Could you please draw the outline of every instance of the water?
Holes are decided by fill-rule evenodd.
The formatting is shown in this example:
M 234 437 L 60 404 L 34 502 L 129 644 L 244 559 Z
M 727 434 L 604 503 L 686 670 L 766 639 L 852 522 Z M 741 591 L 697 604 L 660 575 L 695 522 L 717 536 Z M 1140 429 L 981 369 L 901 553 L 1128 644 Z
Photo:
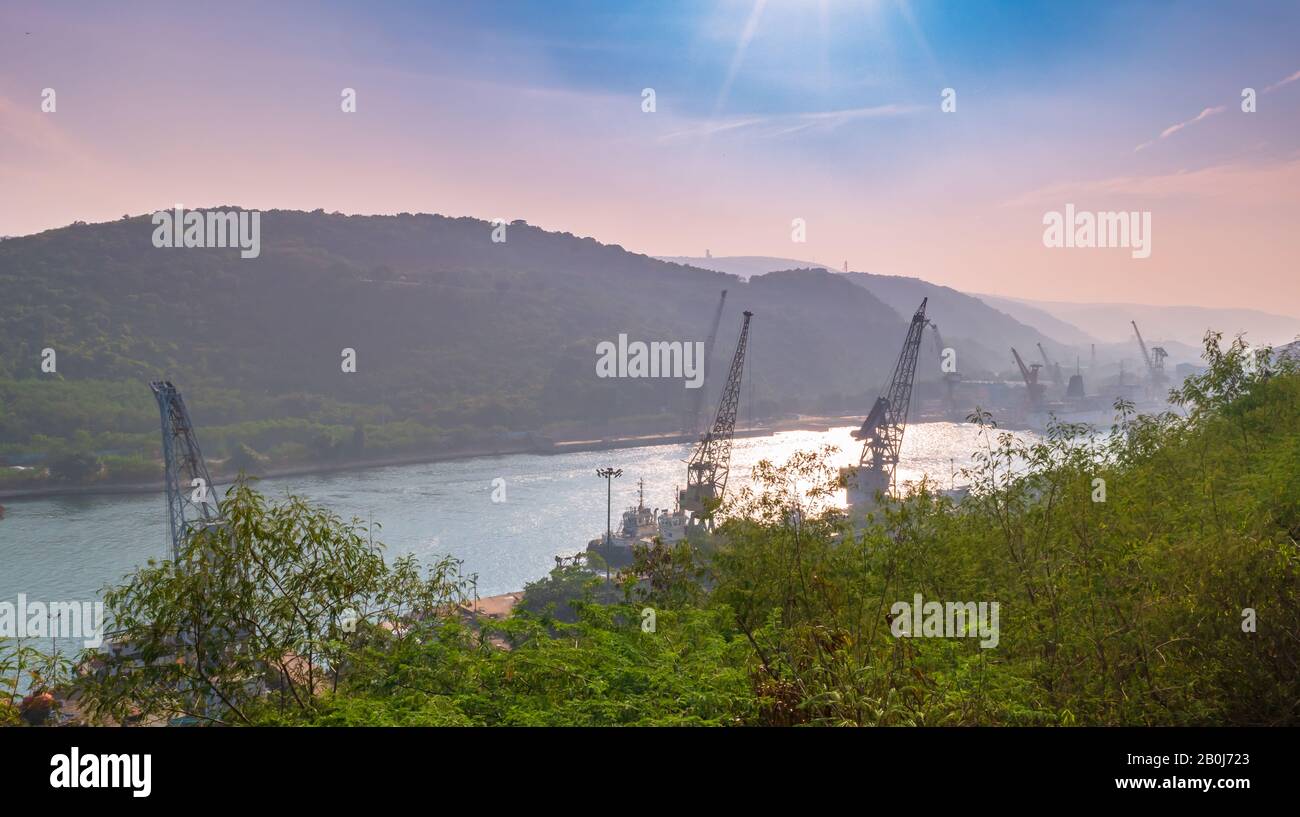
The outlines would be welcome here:
M 557 455 L 514 455 L 263 480 L 258 487 L 272 499 L 293 492 L 330 508 L 344 517 L 375 520 L 375 541 L 386 543 L 390 555 L 413 553 L 426 562 L 446 553 L 464 560 L 465 571 L 478 574 L 478 591 L 483 596 L 518 590 L 554 568 L 554 556 L 576 554 L 605 529 L 606 488 L 595 469 L 607 466 L 624 469 L 613 485 L 614 525 L 623 508 L 636 503 L 638 480 L 644 480 L 647 506 L 672 507 L 675 488 L 684 482 L 689 446 L 679 444 Z M 161 494 L 76 497 L 5 501 L 10 513 L 0 524 L 0 601 L 14 601 L 19 593 L 44 601 L 93 601 L 105 585 L 116 583 L 150 558 L 166 558 L 170 551 L 165 503 Z M 968 424 L 930 423 L 908 427 L 897 480 L 914 480 L 927 473 L 946 488 L 954 469 L 969 463 L 971 453 L 981 446 L 977 427 Z M 823 432 L 798 431 L 735 441 L 729 490 L 748 481 L 753 464 L 764 458 L 779 462 L 798 450 L 814 450 L 828 444 L 839 447 L 836 465 L 855 463 L 860 448 L 845 427 Z M 492 503 L 493 479 L 505 479 L 506 502 Z

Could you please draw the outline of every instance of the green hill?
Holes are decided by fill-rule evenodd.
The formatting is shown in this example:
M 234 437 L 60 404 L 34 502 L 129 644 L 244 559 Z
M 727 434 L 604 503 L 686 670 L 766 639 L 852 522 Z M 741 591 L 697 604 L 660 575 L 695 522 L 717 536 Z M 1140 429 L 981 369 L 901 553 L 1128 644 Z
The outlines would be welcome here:
M 968 376 L 987 377 L 1014 369 L 1009 349 L 1014 345 L 1025 355 L 1037 360 L 1035 344 L 1041 342 L 1055 360 L 1073 360 L 1076 352 L 1086 351 L 1086 335 L 1058 320 L 1053 328 L 1061 331 L 1042 330 L 995 304 L 986 303 L 984 299 L 918 278 L 847 271 L 844 278 L 865 289 L 905 319 L 909 319 L 923 298 L 929 299 L 927 314 L 939 328 L 945 344 L 957 350 L 959 368 Z M 797 268 L 823 268 L 820 264 L 783 258 L 756 256 L 723 256 L 719 257 L 666 257 L 662 260 L 686 263 L 705 269 L 737 275 L 755 282 L 773 271 Z M 928 353 L 921 358 L 920 377 L 938 377 L 935 357 Z
M 715 353 L 715 372 L 732 353 L 742 309 L 755 312 L 749 358 L 757 414 L 858 408 L 886 374 L 905 330 L 899 315 L 868 292 L 824 271 L 795 271 L 748 280 L 656 260 L 595 241 L 514 222 L 504 243 L 492 243 L 489 222 L 432 215 L 362 216 L 269 210 L 261 216 L 261 257 L 241 260 L 236 249 L 155 249 L 148 215 L 93 225 L 81 224 L 0 242 L 0 456 L 19 459 L 71 449 L 151 455 L 157 417 L 145 382 L 164 374 L 182 386 L 206 447 L 217 455 L 246 443 L 263 453 L 280 446 L 278 460 L 354 455 L 358 425 L 366 453 L 466 445 L 518 431 L 652 432 L 679 428 L 689 395 L 679 381 L 596 378 L 595 347 L 603 339 L 704 340 L 721 289 L 730 291 Z M 57 351 L 57 374 L 41 373 L 41 349 Z M 341 372 L 342 349 L 356 349 L 357 373 Z

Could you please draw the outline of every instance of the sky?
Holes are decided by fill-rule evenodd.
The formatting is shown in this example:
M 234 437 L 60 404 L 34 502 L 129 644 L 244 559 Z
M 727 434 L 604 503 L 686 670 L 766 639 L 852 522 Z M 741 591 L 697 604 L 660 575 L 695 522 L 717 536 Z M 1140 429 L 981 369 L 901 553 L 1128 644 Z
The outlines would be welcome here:
M 686 2 L 46 3 L 11 1 L 0 6 L 0 235 L 25 235 L 71 223 L 104 221 L 182 204 L 376 213 L 426 212 L 528 222 L 654 255 L 769 255 L 923 279 L 963 290 L 1035 299 L 1247 307 L 1300 317 L 1300 3 L 1102 2 L 985 3 L 890 0 L 693 0 Z M 1136 259 L 1128 248 L 1044 247 L 1044 217 L 1069 205 L 1077 211 L 1150 212 L 1150 256 Z M 340 109 L 345 87 L 356 91 L 356 112 Z M 1245 88 L 1254 89 L 1255 111 L 1241 110 Z M 55 90 L 55 111 L 42 111 L 46 88 Z M 654 111 L 644 111 L 645 89 L 654 89 Z

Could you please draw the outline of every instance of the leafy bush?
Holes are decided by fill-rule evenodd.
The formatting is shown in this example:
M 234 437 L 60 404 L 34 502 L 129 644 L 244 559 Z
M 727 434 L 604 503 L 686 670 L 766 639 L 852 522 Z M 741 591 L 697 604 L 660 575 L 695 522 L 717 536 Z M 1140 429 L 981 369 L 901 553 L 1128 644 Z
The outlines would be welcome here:
M 449 560 L 425 570 L 408 558 L 389 565 L 365 544 L 364 528 L 294 499 L 273 506 L 242 484 L 221 504 L 226 524 L 194 534 L 182 565 L 151 565 L 106 595 L 111 613 L 134 651 L 111 660 L 97 655 L 79 685 L 90 713 L 118 721 L 138 712 L 160 719 L 184 712 L 225 723 L 606 725 L 621 724 L 931 725 L 1300 724 L 1300 371 L 1209 335 L 1206 340 L 1207 369 L 1172 395 L 1184 412 L 1138 417 L 1121 401 L 1109 434 L 1055 422 L 1037 443 L 1000 431 L 980 417 L 985 445 L 965 474 L 971 491 L 959 504 L 923 483 L 855 528 L 832 502 L 838 479 L 826 452 L 801 452 L 785 464 L 759 463 L 751 486 L 730 497 L 715 535 L 698 545 L 638 550 L 634 566 L 615 585 L 570 566 L 528 586 L 524 601 L 506 621 L 476 620 L 462 608 L 469 582 Z M 996 646 L 961 637 L 914 638 L 894 633 L 892 606 L 919 593 L 926 600 L 999 603 Z M 337 624 L 345 607 L 362 613 L 354 631 Z

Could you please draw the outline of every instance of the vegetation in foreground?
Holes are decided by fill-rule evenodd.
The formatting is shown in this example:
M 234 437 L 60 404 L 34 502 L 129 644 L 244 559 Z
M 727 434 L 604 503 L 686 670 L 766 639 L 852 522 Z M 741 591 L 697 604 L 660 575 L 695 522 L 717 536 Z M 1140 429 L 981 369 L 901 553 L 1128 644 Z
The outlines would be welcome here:
M 763 463 L 726 509 L 715 548 L 701 552 L 684 547 L 646 551 L 621 579 L 616 598 L 596 600 L 604 581 L 566 565 L 529 589 L 525 601 L 507 621 L 477 620 L 462 608 L 472 586 L 453 560 L 423 566 L 408 557 L 389 562 L 368 546 L 363 527 L 296 499 L 275 506 L 242 483 L 225 497 L 225 527 L 194 534 L 182 569 L 169 562 L 147 566 L 105 597 L 128 652 L 92 657 L 68 688 L 74 709 L 86 720 L 122 723 L 168 720 L 222 724 L 571 725 L 1300 724 L 1300 371 L 1213 335 L 1206 339 L 1207 373 L 1190 378 L 1173 396 L 1186 414 L 1138 417 L 1121 403 L 1114 432 L 1102 437 L 1059 424 L 1037 445 L 986 427 L 987 447 L 969 472 L 973 490 L 959 505 L 923 485 L 855 532 L 825 503 L 835 481 L 823 452 L 802 454 L 782 465 Z M 887 620 L 892 603 L 916 595 L 943 601 L 997 601 L 1001 609 L 999 644 L 986 650 L 974 638 L 898 638 Z

